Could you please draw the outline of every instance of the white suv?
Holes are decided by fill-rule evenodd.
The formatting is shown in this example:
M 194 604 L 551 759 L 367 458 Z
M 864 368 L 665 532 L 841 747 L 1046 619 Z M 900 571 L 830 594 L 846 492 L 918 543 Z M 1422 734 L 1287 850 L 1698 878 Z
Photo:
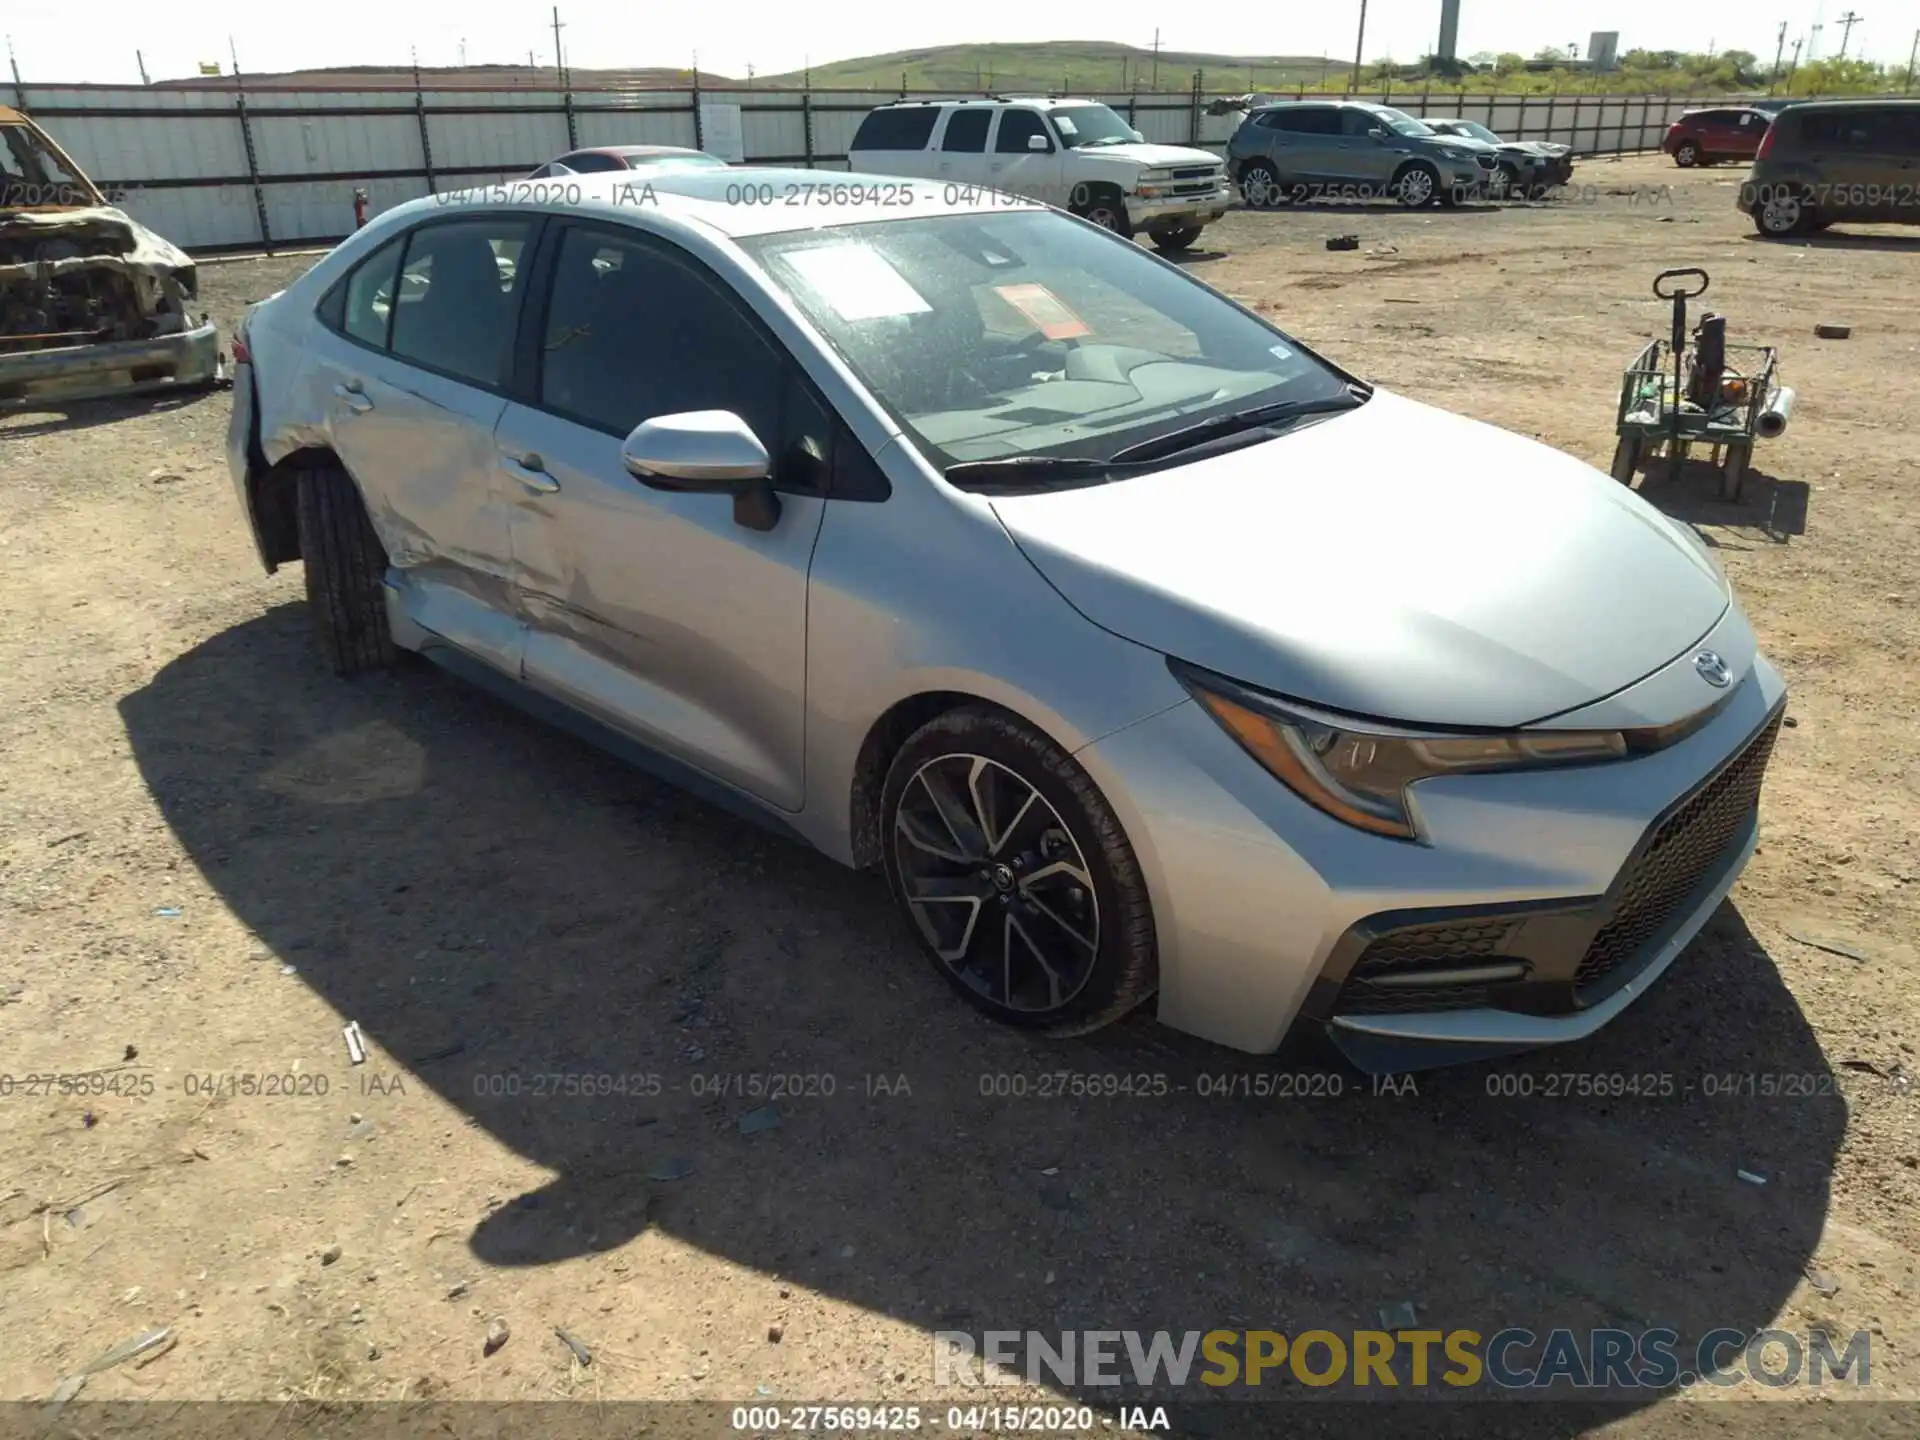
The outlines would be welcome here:
M 1192 248 L 1206 226 L 1224 215 L 1232 197 L 1223 161 L 1205 150 L 1148 143 L 1112 108 L 1094 101 L 1054 98 L 999 98 L 955 101 L 901 101 L 877 107 L 863 121 L 848 153 L 853 171 L 946 181 L 959 200 L 976 191 L 1014 194 L 1068 210 L 1127 238 L 1144 231 L 1161 252 L 1177 253 Z

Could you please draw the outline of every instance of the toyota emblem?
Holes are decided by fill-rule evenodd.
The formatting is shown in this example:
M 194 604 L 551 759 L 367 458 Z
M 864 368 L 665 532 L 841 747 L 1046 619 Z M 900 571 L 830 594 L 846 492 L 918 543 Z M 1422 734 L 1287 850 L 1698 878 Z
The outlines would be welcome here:
M 1694 658 L 1694 666 L 1698 674 L 1711 685 L 1717 688 L 1725 688 L 1730 685 L 1732 677 L 1730 668 L 1721 656 L 1711 650 L 1701 650 Z

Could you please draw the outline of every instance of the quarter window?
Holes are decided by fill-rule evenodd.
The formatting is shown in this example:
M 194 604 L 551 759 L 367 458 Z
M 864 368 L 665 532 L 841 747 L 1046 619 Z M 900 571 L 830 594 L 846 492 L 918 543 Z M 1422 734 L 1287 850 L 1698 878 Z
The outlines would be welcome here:
M 499 389 L 506 381 L 521 289 L 520 261 L 532 223 L 524 218 L 503 215 L 422 227 L 412 232 L 400 275 L 391 328 L 391 349 L 396 356 L 481 386 Z
M 884 107 L 872 111 L 862 123 L 850 147 L 851 151 L 923 151 L 930 141 L 940 108 L 934 104 L 905 107 Z
M 394 281 L 405 239 L 403 235 L 379 247 L 331 289 L 319 308 L 320 317 L 328 326 L 367 346 L 383 350 L 386 346 Z

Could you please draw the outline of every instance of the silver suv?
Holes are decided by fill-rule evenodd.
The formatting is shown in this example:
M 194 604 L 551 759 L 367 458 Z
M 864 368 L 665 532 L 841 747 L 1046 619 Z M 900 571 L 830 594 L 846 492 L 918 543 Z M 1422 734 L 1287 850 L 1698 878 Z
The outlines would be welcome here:
M 1228 145 L 1228 171 L 1248 204 L 1256 208 L 1317 198 L 1355 200 L 1389 197 L 1410 208 L 1455 203 L 1487 188 L 1498 172 L 1498 148 L 1475 138 L 1441 135 L 1419 119 L 1387 106 L 1357 102 L 1286 102 L 1250 110 Z

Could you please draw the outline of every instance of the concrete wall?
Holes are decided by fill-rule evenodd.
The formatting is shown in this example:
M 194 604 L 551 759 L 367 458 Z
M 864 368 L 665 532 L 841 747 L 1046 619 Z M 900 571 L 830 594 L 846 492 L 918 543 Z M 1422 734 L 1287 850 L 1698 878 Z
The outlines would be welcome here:
M 514 178 L 577 144 L 650 143 L 695 146 L 734 131 L 732 107 L 737 107 L 738 159 L 844 170 L 846 149 L 870 107 L 898 97 L 897 92 L 735 90 L 665 91 L 573 92 L 451 90 L 273 91 L 29 85 L 13 96 L 129 213 L 186 248 L 206 251 L 329 242 L 352 230 L 354 188 L 366 189 L 372 213 L 414 197 Z M 1588 155 L 1654 149 L 1671 118 L 1700 101 L 1667 96 L 1462 96 L 1384 92 L 1364 95 L 1416 114 L 1452 115 L 1481 121 L 1508 139 L 1554 139 Z M 1101 95 L 1151 140 L 1223 150 L 1238 117 L 1205 115 L 1208 94 Z M 1323 98 L 1299 92 L 1262 98 Z

